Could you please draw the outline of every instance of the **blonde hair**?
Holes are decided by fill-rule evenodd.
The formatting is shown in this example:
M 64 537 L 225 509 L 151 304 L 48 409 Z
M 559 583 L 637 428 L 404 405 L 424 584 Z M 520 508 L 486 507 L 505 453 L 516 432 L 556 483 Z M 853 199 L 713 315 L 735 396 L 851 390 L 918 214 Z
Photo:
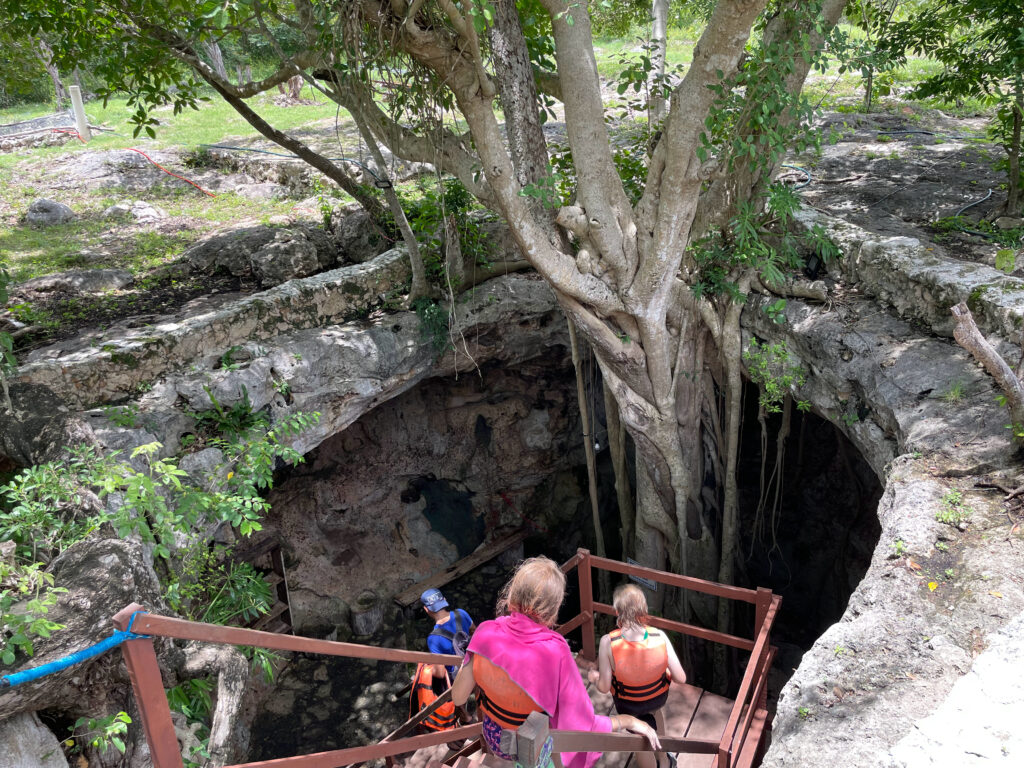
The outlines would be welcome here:
M 640 628 L 644 627 L 649 619 L 647 602 L 643 591 L 637 586 L 633 584 L 625 584 L 617 587 L 613 594 L 613 603 L 617 616 L 617 626 L 621 628 L 627 628 L 631 627 Z
M 544 556 L 527 558 L 517 568 L 515 573 L 500 593 L 496 607 L 498 615 L 506 615 L 513 612 L 522 613 L 538 623 L 551 628 L 556 624 L 559 610 L 564 598 L 566 583 L 565 575 L 554 561 Z

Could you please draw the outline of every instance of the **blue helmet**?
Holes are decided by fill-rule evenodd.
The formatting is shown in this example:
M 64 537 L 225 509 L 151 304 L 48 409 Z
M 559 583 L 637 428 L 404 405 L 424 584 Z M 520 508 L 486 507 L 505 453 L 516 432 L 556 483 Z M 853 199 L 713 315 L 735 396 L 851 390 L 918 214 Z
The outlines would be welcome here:
M 432 588 L 423 592 L 420 599 L 423 606 L 428 610 L 432 612 L 436 612 L 448 607 L 448 604 L 440 590 Z

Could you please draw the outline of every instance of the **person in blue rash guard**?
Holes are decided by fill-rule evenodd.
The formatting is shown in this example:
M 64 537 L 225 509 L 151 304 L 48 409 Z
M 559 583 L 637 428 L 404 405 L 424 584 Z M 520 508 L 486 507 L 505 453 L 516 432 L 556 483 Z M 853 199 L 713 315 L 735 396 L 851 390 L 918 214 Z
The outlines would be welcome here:
M 463 609 L 451 609 L 440 590 L 433 588 L 422 592 L 421 603 L 424 609 L 434 622 L 434 627 L 427 639 L 427 647 L 432 653 L 443 654 L 464 655 L 466 646 L 475 626 L 469 614 Z M 453 665 L 447 668 L 451 678 L 454 679 L 457 670 Z M 434 675 L 439 678 L 444 676 L 439 664 Z

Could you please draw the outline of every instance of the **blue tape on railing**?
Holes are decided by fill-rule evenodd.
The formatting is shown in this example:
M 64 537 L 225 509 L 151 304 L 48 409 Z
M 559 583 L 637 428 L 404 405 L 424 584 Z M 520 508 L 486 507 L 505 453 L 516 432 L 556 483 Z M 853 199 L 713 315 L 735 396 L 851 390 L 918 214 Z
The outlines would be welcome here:
M 93 645 L 78 651 L 60 659 L 36 667 L 0 677 L 0 689 L 12 687 L 32 681 L 63 670 L 69 667 L 95 657 L 119 645 L 128 640 L 139 639 L 147 639 L 149 635 L 140 635 L 131 631 L 134 620 L 139 613 L 145 613 L 140 611 L 132 614 L 128 625 L 128 629 L 124 631 L 116 631 L 109 637 Z

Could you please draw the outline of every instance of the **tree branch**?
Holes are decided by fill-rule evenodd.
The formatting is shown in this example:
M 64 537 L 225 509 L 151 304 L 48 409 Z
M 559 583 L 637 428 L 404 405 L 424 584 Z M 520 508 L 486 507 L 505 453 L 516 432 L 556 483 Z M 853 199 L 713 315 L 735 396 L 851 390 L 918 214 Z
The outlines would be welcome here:
M 526 203 L 494 114 L 492 100 L 480 95 L 474 65 L 460 54 L 451 41 L 444 39 L 439 32 L 404 23 L 399 30 L 392 28 L 394 44 L 420 64 L 434 72 L 450 88 L 469 127 L 479 154 L 483 170 L 512 235 L 524 256 L 559 292 L 593 308 L 599 315 L 608 316 L 623 309 L 622 303 L 605 282 L 589 274 L 583 274 L 577 269 L 575 259 L 552 243 Z M 388 23 L 389 13 L 378 1 L 363 4 L 364 18 L 377 24 Z
M 466 148 L 464 140 L 444 127 L 427 137 L 417 134 L 391 118 L 379 107 L 366 86 L 356 79 L 344 77 L 334 70 L 319 70 L 313 75 L 328 81 L 334 90 L 327 91 L 327 96 L 351 113 L 358 112 L 376 137 L 394 154 L 406 161 L 428 163 L 443 173 L 452 173 L 486 207 L 494 209 L 496 205 L 493 192 L 485 180 L 474 179 L 481 166 L 481 160 Z
M 632 210 L 613 159 L 605 118 L 600 81 L 594 56 L 590 19 L 585 4 L 568 4 L 562 0 L 543 0 L 543 5 L 552 17 L 558 71 L 563 83 L 572 83 L 572 87 L 562 89 L 566 129 L 577 177 L 577 202 L 584 209 L 589 225 L 589 236 L 608 265 L 618 286 L 625 286 L 631 282 L 637 263 L 635 229 Z
M 1012 420 L 1015 425 L 1024 425 L 1024 385 L 1000 355 L 982 335 L 975 322 L 972 314 L 966 304 L 961 302 L 950 309 L 955 319 L 954 339 L 975 358 L 995 380 L 1006 397 Z
M 766 4 L 766 0 L 732 0 L 718 3 L 694 51 L 693 61 L 683 81 L 672 95 L 670 113 L 652 161 L 644 194 L 637 207 L 641 260 L 636 278 L 630 290 L 640 297 L 650 296 L 654 304 L 664 304 L 671 289 L 671 283 L 662 279 L 664 274 L 675 274 L 685 251 L 701 188 L 701 164 L 696 155 L 705 120 L 716 97 L 710 87 L 721 81 L 723 73 L 733 71 L 747 41 L 753 23 Z
M 807 299 L 823 302 L 828 301 L 827 290 L 824 281 L 810 281 L 798 280 L 788 276 L 786 282 L 781 285 L 763 283 L 759 274 L 751 275 L 751 281 L 750 285 L 752 289 L 762 294 Z

